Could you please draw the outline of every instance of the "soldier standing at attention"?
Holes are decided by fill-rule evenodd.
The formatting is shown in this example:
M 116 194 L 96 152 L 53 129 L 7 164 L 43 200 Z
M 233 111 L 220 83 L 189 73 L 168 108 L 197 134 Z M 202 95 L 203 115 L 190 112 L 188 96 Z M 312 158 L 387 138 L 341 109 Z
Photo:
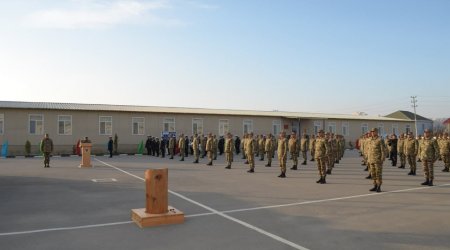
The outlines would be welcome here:
M 261 135 L 258 141 L 258 147 L 260 159 L 260 161 L 264 161 L 265 149 L 265 140 L 266 140 L 265 136 Z
M 254 161 L 255 156 L 254 153 L 254 144 L 253 133 L 249 133 L 245 142 L 245 151 L 247 159 L 248 164 L 250 165 L 250 169 L 246 172 L 253 173 L 254 173 L 255 164 Z
M 202 138 L 201 143 L 203 150 L 203 152 L 201 158 L 204 158 L 207 154 L 206 146 L 207 140 L 207 136 L 203 136 L 203 140 Z
M 47 132 L 41 142 L 40 147 L 41 152 L 43 152 L 44 156 L 44 168 L 49 168 L 50 159 L 50 155 L 53 151 L 54 147 L 53 148 L 53 143 L 52 139 L 49 138 L 49 134 Z
M 294 133 L 293 131 L 291 134 L 291 136 L 288 142 L 288 149 L 291 155 L 291 158 L 293 162 L 293 167 L 291 167 L 291 170 L 297 170 L 298 160 L 298 144 L 295 131 Z
M 404 169 L 406 164 L 405 147 L 405 139 L 404 134 L 400 134 L 397 145 L 397 150 L 400 160 L 400 165 L 398 168 Z
M 246 159 L 245 150 L 245 142 L 246 144 L 247 135 L 245 132 L 242 138 L 240 146 L 241 148 L 242 155 L 242 159 Z
M 213 134 L 213 159 L 216 160 L 217 160 L 218 146 L 218 141 L 215 134 L 214 136 Z
M 278 149 L 277 147 L 278 158 L 281 170 L 281 174 L 277 177 L 284 178 L 285 178 L 287 157 L 287 152 L 288 150 L 287 145 L 286 134 L 283 130 L 283 132 L 281 132 L 278 140 Z
M 109 154 L 110 154 L 109 158 L 112 158 L 113 156 L 113 141 L 112 136 L 109 136 L 108 147 Z
M 231 165 L 233 161 L 233 160 L 234 142 L 232 138 L 232 137 L 231 133 L 227 133 L 227 135 L 225 141 L 224 148 L 227 164 L 226 169 L 231 169 Z
M 199 139 L 197 134 L 194 134 L 192 141 L 192 143 L 194 158 L 195 158 L 193 163 L 199 163 Z
M 430 129 L 425 129 L 423 138 L 419 144 L 419 150 L 420 154 L 419 156 L 422 162 L 424 173 L 426 180 L 421 184 L 424 185 L 433 186 L 434 172 L 434 168 L 433 164 L 439 157 L 439 148 L 437 142 L 432 138 Z
M 269 134 L 267 138 L 266 139 L 264 147 L 265 147 L 265 151 L 267 155 L 267 161 L 268 161 L 266 165 L 264 166 L 269 167 L 271 167 L 271 164 L 273 156 L 273 147 L 272 134 Z
M 180 151 L 180 153 L 179 151 L 181 157 L 180 161 L 184 161 L 185 153 L 185 141 L 184 134 L 181 134 L 178 142 L 178 147 Z
M 307 163 L 307 153 L 309 144 L 308 141 L 308 135 L 304 134 L 303 133 L 300 143 L 300 149 L 302 153 L 303 160 L 302 165 L 306 165 Z
M 324 131 L 323 130 L 319 130 L 318 135 L 316 138 L 315 143 L 315 150 L 314 148 L 315 153 L 314 153 L 317 164 L 318 169 L 320 178 L 316 183 L 325 184 L 326 182 L 326 168 L 327 162 L 326 164 L 327 159 L 328 144 L 324 135 Z
M 169 143 L 168 147 L 170 156 L 170 159 L 173 159 L 174 158 L 175 146 L 175 136 L 173 135 L 171 135 L 169 139 Z
M 449 172 L 450 170 L 450 142 L 449 135 L 446 131 L 443 136 L 442 138 L 440 148 L 439 146 L 441 158 L 444 163 L 444 169 L 441 171 L 445 172 Z
M 310 140 L 309 142 L 309 146 L 311 158 L 310 161 L 314 161 L 315 153 L 315 135 L 312 135 Z
M 418 143 L 411 132 L 409 132 L 408 136 L 404 143 L 404 153 L 410 167 L 410 171 L 407 175 L 416 175 L 416 159 L 418 152 Z
M 327 156 L 326 163 L 327 161 L 327 174 L 331 174 L 334 166 L 335 161 L 334 160 L 334 151 L 335 149 L 334 145 L 334 141 L 331 133 L 327 132 L 325 138 L 328 145 Z
M 368 144 L 368 163 L 370 167 L 372 179 L 373 181 L 374 187 L 368 191 L 381 192 L 382 178 L 382 173 L 383 163 L 386 158 L 386 154 L 387 150 L 383 140 L 378 136 L 378 128 L 372 128 L 371 133 L 371 137 Z
M 209 163 L 208 161 L 207 165 L 212 166 L 213 164 L 213 151 L 214 143 L 212 133 L 209 133 L 206 142 L 206 148 L 207 156 L 209 160 Z

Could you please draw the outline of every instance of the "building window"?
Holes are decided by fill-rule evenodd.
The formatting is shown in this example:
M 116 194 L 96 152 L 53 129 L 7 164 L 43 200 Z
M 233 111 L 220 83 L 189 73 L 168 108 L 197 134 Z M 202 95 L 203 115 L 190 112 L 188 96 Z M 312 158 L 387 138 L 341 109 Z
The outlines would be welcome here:
M 368 131 L 368 124 L 366 123 L 362 123 L 361 126 L 361 132 L 363 135 L 367 133 Z
M 4 114 L 0 114 L 0 134 L 4 134 Z
M 318 133 L 322 128 L 322 122 L 320 121 L 314 121 L 314 134 L 317 135 Z
M 405 128 L 406 133 L 410 133 L 411 131 L 411 126 L 410 125 L 406 125 Z
M 378 131 L 379 135 L 384 135 L 385 133 L 384 128 L 384 124 L 382 123 L 378 123 Z
M 100 116 L 99 119 L 99 134 L 102 135 L 112 135 L 112 116 Z
M 349 122 L 342 122 L 342 135 L 345 136 L 349 136 Z
M 163 132 L 175 132 L 175 118 L 164 118 L 163 123 Z
M 192 133 L 200 135 L 204 133 L 203 126 L 203 119 L 199 118 L 196 118 L 192 119 Z
M 229 121 L 227 120 L 219 120 L 219 136 L 223 136 L 227 134 L 229 131 Z
M 144 135 L 145 127 L 145 121 L 144 117 L 132 117 L 132 135 Z
M 392 124 L 392 134 L 399 135 L 398 126 L 398 124 Z
M 273 120 L 273 130 L 272 128 L 273 135 L 277 136 L 280 132 L 281 134 L 281 121 L 279 120 Z
M 253 121 L 251 120 L 244 120 L 243 123 L 243 130 L 244 134 L 247 133 L 252 133 L 253 131 Z
M 42 135 L 44 130 L 44 119 L 43 115 L 36 115 L 32 114 L 34 115 L 29 115 L 29 134 L 36 135 Z
M 58 118 L 58 134 L 61 135 L 72 135 L 72 116 L 70 115 L 59 115 Z
M 328 122 L 328 132 L 335 134 L 336 132 L 336 123 L 334 122 Z

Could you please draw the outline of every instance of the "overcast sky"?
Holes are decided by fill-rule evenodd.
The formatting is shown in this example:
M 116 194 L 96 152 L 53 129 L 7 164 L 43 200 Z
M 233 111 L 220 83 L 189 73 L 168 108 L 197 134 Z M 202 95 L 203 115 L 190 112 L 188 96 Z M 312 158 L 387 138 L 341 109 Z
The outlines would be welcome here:
M 417 96 L 417 113 L 430 118 L 450 117 L 450 0 L 376 0 L 371 1 L 351 0 L 243 0 L 238 1 L 176 0 L 158 1 L 128 0 L 0 0 L 0 100 L 91 103 L 157 106 L 294 111 L 305 112 L 342 113 L 364 112 L 370 115 L 384 115 L 399 110 L 411 110 L 411 96 Z

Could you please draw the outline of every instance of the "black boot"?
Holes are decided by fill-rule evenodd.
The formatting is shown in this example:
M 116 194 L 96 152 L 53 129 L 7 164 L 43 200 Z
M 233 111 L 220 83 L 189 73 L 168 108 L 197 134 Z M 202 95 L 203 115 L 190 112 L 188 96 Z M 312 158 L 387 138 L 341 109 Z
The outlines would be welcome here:
M 375 183 L 374 186 L 374 187 L 368 191 L 373 191 L 371 192 L 376 191 L 377 191 L 378 187 Z
M 200 161 L 196 160 L 192 163 L 200 163 L 198 162 Z
M 323 178 L 324 177 L 320 177 L 320 179 L 315 182 L 317 183 L 321 183 Z
M 266 164 L 265 167 L 271 167 L 271 164 Z
M 420 184 L 423 185 L 429 185 L 429 179 L 426 179 L 426 181 Z
M 211 166 L 213 165 L 212 162 L 210 162 L 206 165 Z
M 433 186 L 433 179 L 431 179 L 428 184 L 428 186 Z
M 322 182 L 321 180 L 320 184 L 326 184 L 326 177 L 325 175 L 322 179 Z
M 402 165 L 397 168 L 401 169 L 404 169 L 406 167 Z
M 306 160 L 301 164 L 303 165 L 307 165 Z
M 407 174 L 409 175 L 413 175 L 413 170 L 409 170 L 411 171 Z
M 329 169 L 328 169 L 326 173 L 329 174 L 331 174 L 331 171 L 333 170 Z
M 283 172 L 277 177 L 284 178 L 286 177 L 285 172 Z
M 293 165 L 294 166 L 289 169 L 293 170 L 297 170 L 297 165 Z
M 378 185 L 376 191 L 378 193 L 382 192 L 381 191 L 381 185 Z
M 367 166 L 364 170 L 364 171 L 368 171 L 368 167 Z
M 413 174 L 411 175 L 416 176 L 416 170 L 413 170 Z
M 231 166 L 229 164 L 226 168 L 225 166 L 225 169 L 231 169 Z
M 444 172 L 449 172 L 449 168 L 445 168 L 441 171 Z
M 372 178 L 370 174 L 366 177 L 364 178 L 366 179 L 371 179 Z
M 251 169 L 246 172 L 250 173 L 254 173 L 254 171 L 255 170 Z

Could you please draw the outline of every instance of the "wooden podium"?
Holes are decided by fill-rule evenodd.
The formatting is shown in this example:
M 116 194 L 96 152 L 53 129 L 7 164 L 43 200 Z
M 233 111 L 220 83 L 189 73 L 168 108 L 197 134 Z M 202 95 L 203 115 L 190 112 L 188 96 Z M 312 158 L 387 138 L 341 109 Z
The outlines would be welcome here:
M 184 213 L 168 205 L 168 168 L 163 169 L 158 169 L 148 170 L 145 172 L 146 194 L 146 208 L 136 209 L 131 209 L 131 216 L 133 221 L 141 228 L 146 227 L 170 224 L 179 224 L 184 222 Z
M 91 162 L 91 153 L 92 143 L 87 143 L 81 142 L 83 143 L 80 143 L 82 158 L 82 159 L 81 163 L 79 167 L 92 167 Z

